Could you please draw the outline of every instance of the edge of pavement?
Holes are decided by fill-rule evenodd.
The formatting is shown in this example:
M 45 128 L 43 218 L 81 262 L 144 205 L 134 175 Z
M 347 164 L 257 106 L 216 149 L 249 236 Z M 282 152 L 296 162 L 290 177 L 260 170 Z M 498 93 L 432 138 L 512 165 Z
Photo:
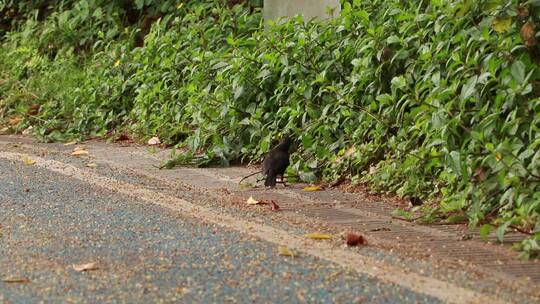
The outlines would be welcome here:
M 442 261 L 439 256 L 426 256 L 421 247 L 406 254 L 401 246 L 394 246 L 394 240 L 363 231 L 370 242 L 370 247 L 385 251 L 390 258 L 381 258 L 360 248 L 345 248 L 342 240 L 323 242 L 311 240 L 287 231 L 288 228 L 300 227 L 317 228 L 322 231 L 344 231 L 343 222 L 317 220 L 297 210 L 303 206 L 311 208 L 317 204 L 317 197 L 323 193 L 312 193 L 316 198 L 306 197 L 293 188 L 284 190 L 244 189 L 234 185 L 250 169 L 234 168 L 225 174 L 223 170 L 183 168 L 176 170 L 158 170 L 152 167 L 169 156 L 165 150 L 152 155 L 143 147 L 121 147 L 100 142 L 88 142 L 83 144 L 90 153 L 89 159 L 69 157 L 73 147 L 56 144 L 41 144 L 29 138 L 13 136 L 0 136 L 0 158 L 18 161 L 25 155 L 31 155 L 37 166 L 81 180 L 94 186 L 104 188 L 154 204 L 158 204 L 196 218 L 242 232 L 262 240 L 281 245 L 286 245 L 291 249 L 331 261 L 352 270 L 407 287 L 415 291 L 434 296 L 446 302 L 456 303 L 488 301 L 493 303 L 522 302 L 518 298 L 528 299 L 532 302 L 538 300 L 538 293 L 529 291 L 532 282 L 525 279 L 516 279 L 500 273 L 491 273 L 462 261 Z M 137 185 L 84 166 L 90 161 L 105 164 L 116 174 L 131 174 L 147 180 L 148 185 Z M 268 212 L 268 208 L 245 206 L 245 196 L 267 196 L 278 199 L 283 212 Z M 218 212 L 211 206 L 197 205 L 197 195 L 209 195 L 214 197 L 219 205 L 228 204 L 229 212 Z M 457 272 L 465 272 L 472 276 L 467 281 L 455 282 L 445 280 L 442 268 L 449 266 Z M 404 266 L 391 261 L 393 256 L 401 256 L 405 259 L 421 259 L 425 266 L 414 265 Z M 486 280 L 488 289 L 475 288 L 478 279 Z M 425 272 L 431 267 L 441 274 L 438 278 Z M 180 198 L 188 193 L 196 193 L 192 199 Z M 408 227 L 412 223 L 398 223 L 399 227 Z M 494 296 L 499 292 L 507 295 L 502 297 Z M 156 190 L 151 187 L 156 185 L 164 185 Z M 280 228 L 284 222 L 291 226 Z M 372 217 L 381 217 L 378 213 Z M 513 298 L 514 293 L 520 296 Z

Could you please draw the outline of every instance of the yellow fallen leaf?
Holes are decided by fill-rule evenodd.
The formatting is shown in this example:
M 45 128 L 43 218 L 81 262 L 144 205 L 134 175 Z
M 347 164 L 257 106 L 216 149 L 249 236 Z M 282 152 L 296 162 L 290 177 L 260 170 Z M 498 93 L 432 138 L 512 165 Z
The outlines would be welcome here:
M 94 169 L 95 168 L 97 168 L 97 164 L 93 163 L 88 163 L 86 166 L 86 167 Z
M 505 18 L 495 18 L 492 23 L 492 26 L 494 30 L 500 33 L 502 33 L 508 31 L 512 24 L 512 19 L 509 17 Z
M 27 156 L 24 156 L 23 158 L 22 156 L 22 160 L 24 164 L 28 166 L 33 165 L 37 162 L 36 161 Z
M 331 239 L 333 236 L 331 234 L 317 233 L 308 233 L 310 234 L 305 234 L 304 236 L 311 239 L 321 240 L 324 239 Z
M 307 186 L 302 189 L 305 191 L 318 191 L 322 190 L 322 187 L 320 186 Z
M 278 250 L 278 254 L 282 256 L 286 256 L 293 257 L 293 259 L 295 255 L 294 252 L 287 247 L 283 246 L 279 246 Z
M 252 197 L 250 196 L 247 201 L 246 203 L 249 205 L 256 205 L 260 203 L 260 202 L 256 200 Z
M 70 154 L 73 156 L 79 157 L 85 155 L 89 155 L 89 152 L 85 150 L 81 149 L 80 150 L 76 150 Z
M 73 268 L 73 269 L 78 272 L 81 272 L 90 270 L 94 270 L 98 269 L 97 264 L 98 263 L 93 262 L 91 263 L 81 264 L 75 265 L 74 263 Z
M 69 146 L 77 144 L 77 141 L 72 141 L 70 142 L 65 143 L 62 145 L 66 146 Z

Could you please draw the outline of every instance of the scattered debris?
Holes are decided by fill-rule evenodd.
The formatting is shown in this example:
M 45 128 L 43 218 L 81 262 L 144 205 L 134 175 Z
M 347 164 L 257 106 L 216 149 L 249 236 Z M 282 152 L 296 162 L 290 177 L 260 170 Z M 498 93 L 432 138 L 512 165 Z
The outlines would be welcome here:
M 79 157 L 89 155 L 89 152 L 83 148 L 81 147 L 76 147 L 71 154 L 72 156 Z
M 378 227 L 370 230 L 371 232 L 384 231 L 391 231 L 391 229 L 387 227 Z
M 305 234 L 304 236 L 311 239 L 322 240 L 326 239 L 330 239 L 334 236 L 330 234 L 318 233 L 308 233 L 310 234 Z
M 92 270 L 97 270 L 98 268 L 97 263 L 93 262 L 91 263 L 81 264 L 75 265 L 74 263 L 73 268 L 73 269 L 78 272 L 82 272 Z
M 315 186 L 307 186 L 303 188 L 304 191 L 308 191 L 310 192 L 315 191 L 319 191 L 324 189 L 320 186 L 313 185 Z
M 94 169 L 95 168 L 97 168 L 97 164 L 93 163 L 88 163 L 86 166 L 86 167 Z
M 24 156 L 23 158 L 22 156 L 22 161 L 25 165 L 30 166 L 35 164 L 36 162 L 36 161 L 32 159 L 28 156 Z
M 270 202 L 271 206 L 271 210 L 274 211 L 279 211 L 280 208 L 279 205 L 277 205 L 272 199 Z
M 62 144 L 65 146 L 69 146 L 77 144 L 77 141 L 72 141 Z
M 24 277 L 9 277 L 1 280 L 5 283 L 16 283 L 25 284 L 30 282 L 30 280 L 28 278 Z
M 0 129 L 0 135 L 5 135 L 9 134 L 9 128 L 7 127 L 3 127 L 5 128 Z
M 366 245 L 367 243 L 366 239 L 361 235 L 359 235 L 355 233 L 349 232 L 351 233 L 347 233 L 346 238 L 346 244 L 349 246 L 355 246 L 362 245 Z
M 252 196 L 250 196 L 247 201 L 246 203 L 249 205 L 255 205 L 259 204 L 259 201 L 255 200 Z
M 270 204 L 269 202 L 265 200 L 261 200 L 259 201 L 255 200 L 251 195 L 246 202 L 246 204 L 251 205 L 263 205 Z
M 33 126 L 29 126 L 29 127 L 22 131 L 23 136 L 24 135 L 28 135 L 31 134 L 32 130 L 33 130 Z
M 281 256 L 288 256 L 294 258 L 295 256 L 294 252 L 292 250 L 285 246 L 279 246 L 278 250 L 278 254 Z
M 153 137 L 149 139 L 147 143 L 148 145 L 152 146 L 161 144 L 161 142 L 159 138 L 157 137 Z

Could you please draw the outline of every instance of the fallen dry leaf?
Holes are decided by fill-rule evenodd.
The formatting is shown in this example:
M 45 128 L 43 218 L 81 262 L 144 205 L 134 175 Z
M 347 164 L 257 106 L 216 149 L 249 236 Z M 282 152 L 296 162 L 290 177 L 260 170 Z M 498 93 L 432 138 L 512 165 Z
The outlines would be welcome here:
M 528 47 L 531 47 L 537 44 L 537 41 L 535 37 L 536 33 L 535 30 L 535 26 L 534 22 L 530 21 L 529 21 L 523 25 L 520 30 L 520 32 L 522 39 Z
M 3 282 L 8 283 L 18 283 L 25 284 L 30 282 L 30 280 L 28 278 L 24 277 L 10 277 L 2 280 Z
M 279 211 L 280 208 L 279 205 L 278 205 L 272 200 L 270 201 L 271 205 L 271 210 L 274 211 Z
M 88 271 L 90 270 L 94 270 L 98 269 L 97 264 L 98 263 L 93 262 L 91 263 L 81 264 L 75 265 L 74 263 L 73 268 L 73 269 L 78 272 Z
M 32 130 L 33 130 L 33 126 L 29 126 L 29 127 L 24 130 L 23 130 L 22 134 L 24 135 L 28 135 L 31 134 Z
M 322 190 L 322 187 L 320 186 L 307 186 L 302 189 L 305 191 L 318 191 Z
M 287 247 L 285 246 L 279 246 L 278 250 L 278 254 L 282 256 L 286 256 L 293 257 L 294 259 L 295 255 L 294 252 Z
M 33 105 L 32 105 L 28 108 L 27 113 L 29 115 L 36 115 L 38 114 L 41 107 L 39 104 L 35 104 Z
M 361 235 L 360 235 L 353 233 L 348 233 L 346 236 L 346 243 L 348 246 L 352 246 L 365 245 L 367 242 L 365 238 Z
M 7 127 L 3 127 L 5 128 L 0 129 L 0 135 L 5 135 L 9 133 L 9 128 Z
M 305 234 L 304 236 L 311 239 L 321 240 L 326 239 L 331 239 L 333 236 L 331 234 L 317 233 L 308 233 L 310 234 Z
M 11 126 L 15 126 L 19 124 L 22 120 L 22 118 L 18 117 L 13 117 L 8 120 L 8 125 Z
M 153 145 L 157 145 L 161 144 L 161 142 L 159 138 L 157 137 L 153 137 L 148 140 L 148 145 L 153 146 Z
M 97 164 L 93 163 L 88 163 L 86 166 L 86 167 L 94 169 L 95 168 L 97 168 Z
M 257 205 L 270 204 L 267 201 L 263 200 L 259 201 L 255 200 L 251 195 L 246 202 L 246 204 L 251 205 Z
M 246 203 L 249 205 L 254 205 L 259 204 L 259 201 L 255 200 L 252 196 L 250 196 L 247 201 Z
M 28 166 L 33 165 L 37 162 L 36 161 L 27 156 L 23 156 L 22 159 L 23 163 Z
M 72 141 L 70 142 L 65 143 L 62 145 L 66 146 L 69 146 L 77 144 L 77 141 Z
M 73 156 L 79 157 L 82 156 L 89 155 L 89 152 L 83 149 L 77 149 L 77 148 L 70 154 Z

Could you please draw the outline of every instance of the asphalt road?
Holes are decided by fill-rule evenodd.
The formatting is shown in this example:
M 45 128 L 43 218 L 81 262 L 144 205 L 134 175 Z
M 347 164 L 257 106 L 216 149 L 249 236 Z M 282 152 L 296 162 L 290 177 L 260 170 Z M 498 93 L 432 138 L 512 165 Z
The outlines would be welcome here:
M 171 210 L 88 185 L 83 182 L 31 165 L 0 159 L 0 303 L 67 302 L 110 302 L 149 303 L 162 302 L 291 303 L 436 303 L 435 299 L 394 284 L 387 283 L 308 255 L 303 255 L 293 258 L 279 255 L 277 245 L 186 217 Z M 73 266 L 92 262 L 99 269 L 81 272 L 75 271 Z

